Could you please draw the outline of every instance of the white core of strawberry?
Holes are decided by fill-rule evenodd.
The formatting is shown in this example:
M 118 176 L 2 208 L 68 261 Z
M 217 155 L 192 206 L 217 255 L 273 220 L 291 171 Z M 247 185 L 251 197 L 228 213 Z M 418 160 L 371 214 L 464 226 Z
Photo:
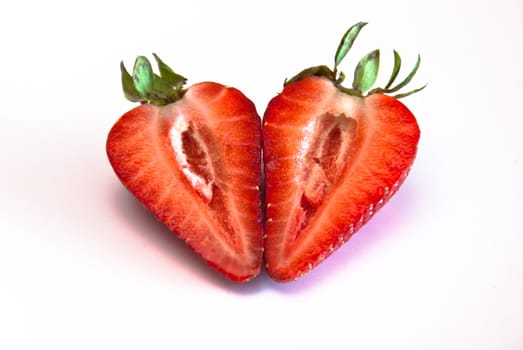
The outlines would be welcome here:
M 351 118 L 347 118 L 343 113 L 337 116 L 327 113 L 315 119 L 314 136 L 309 145 L 308 151 L 305 157 L 304 177 L 305 183 L 305 196 L 314 203 L 320 201 L 324 193 L 337 179 L 343 170 L 344 166 L 348 160 L 352 141 L 354 137 L 356 126 L 356 122 Z
M 356 121 L 342 113 L 338 115 L 326 113 L 314 119 L 309 128 L 306 140 L 302 145 L 303 151 L 300 182 L 302 187 L 302 193 L 296 208 L 296 224 L 293 229 L 296 238 L 307 225 L 310 219 L 320 207 L 325 197 L 338 180 L 351 156 L 352 143 L 354 139 L 357 126 Z
M 184 117 L 180 115 L 174 122 L 169 134 L 172 146 L 177 162 L 178 162 L 183 173 L 193 188 L 208 202 L 212 201 L 213 193 L 213 180 L 208 180 L 204 177 L 196 173 L 189 162 L 186 152 L 186 148 L 184 145 L 184 139 L 183 135 L 190 132 L 190 136 L 198 143 L 201 148 L 204 144 L 197 133 L 190 129 L 190 125 Z M 208 154 L 204 149 L 203 151 Z

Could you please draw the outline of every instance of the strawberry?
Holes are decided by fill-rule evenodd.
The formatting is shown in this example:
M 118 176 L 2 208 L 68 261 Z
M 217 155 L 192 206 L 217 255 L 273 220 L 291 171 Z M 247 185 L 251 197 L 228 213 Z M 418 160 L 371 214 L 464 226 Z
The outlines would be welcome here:
M 155 55 L 161 75 L 154 74 L 149 61 L 143 56 L 137 58 L 132 77 L 121 63 L 122 81 L 125 95 L 128 99 L 142 104 L 127 112 L 118 120 L 109 133 L 106 146 L 108 158 L 116 174 L 127 189 L 162 222 L 210 265 L 234 281 L 247 281 L 260 272 L 262 253 L 261 195 L 259 190 L 261 183 L 261 121 L 252 102 L 237 89 L 210 82 L 198 83 L 184 90 L 185 78 L 173 72 L 170 68 Z
M 351 47 L 358 34 L 367 23 L 360 22 L 350 28 L 343 37 L 336 53 L 334 69 L 319 66 L 306 69 L 285 83 L 283 91 L 270 101 L 264 115 L 262 132 L 265 185 L 265 259 L 267 272 L 274 280 L 282 282 L 296 279 L 311 270 L 343 244 L 375 214 L 398 189 L 404 180 L 415 158 L 420 132 L 415 117 L 398 99 L 422 89 L 394 96 L 386 95 L 395 92 L 411 81 L 419 66 L 419 57 L 414 69 L 402 82 L 392 87 L 400 69 L 401 61 L 399 54 L 394 50 L 395 62 L 392 75 L 385 88 L 370 89 L 375 82 L 379 66 L 379 50 L 373 51 L 363 57 L 356 67 L 352 87 L 348 88 L 341 85 L 346 75 L 338 71 L 338 66 Z

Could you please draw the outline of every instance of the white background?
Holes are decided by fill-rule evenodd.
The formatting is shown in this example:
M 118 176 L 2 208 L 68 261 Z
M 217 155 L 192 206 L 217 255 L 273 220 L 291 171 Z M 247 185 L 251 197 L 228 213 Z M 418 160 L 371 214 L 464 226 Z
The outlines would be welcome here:
M 65 2 L 51 1 L 11 1 L 0 10 L 0 349 L 471 349 L 523 349 L 523 116 L 521 105 L 523 94 L 523 4 L 520 0 L 466 1 L 279 1 L 241 2 L 221 1 Z M 349 26 L 360 20 L 368 21 L 342 68 L 351 77 L 355 61 L 374 48 L 383 48 L 381 82 L 387 79 L 392 63 L 392 47 L 402 53 L 405 75 L 420 52 L 423 62 L 412 88 L 429 81 L 428 89 L 404 100 L 417 117 L 422 131 L 417 160 L 406 183 L 388 205 L 346 245 L 313 272 L 293 284 L 275 284 L 264 274 L 246 285 L 229 282 L 210 269 L 151 216 L 122 188 L 105 156 L 105 138 L 111 126 L 133 104 L 123 99 L 120 84 L 119 62 L 122 58 L 131 67 L 135 56 L 155 52 L 192 83 L 209 79 L 239 88 L 254 101 L 261 115 L 271 97 L 280 91 L 284 80 L 307 66 L 331 63 L 340 37 Z

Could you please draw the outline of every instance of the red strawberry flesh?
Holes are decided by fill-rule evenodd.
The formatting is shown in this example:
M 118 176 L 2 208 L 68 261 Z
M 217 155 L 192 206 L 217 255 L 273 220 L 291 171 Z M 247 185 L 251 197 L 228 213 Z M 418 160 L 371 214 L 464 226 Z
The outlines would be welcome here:
M 338 248 L 371 217 L 390 197 L 403 181 L 414 159 L 420 131 L 413 116 L 404 105 L 395 99 L 382 94 L 375 94 L 365 98 L 350 96 L 338 90 L 330 80 L 320 77 L 309 77 L 287 85 L 282 93 L 271 101 L 265 113 L 263 133 L 264 148 L 266 223 L 265 257 L 267 271 L 276 281 L 286 281 L 294 279 L 306 273 Z
M 260 121 L 253 104 L 238 90 L 213 83 L 200 83 L 190 87 L 181 100 L 163 107 L 145 104 L 126 113 L 113 127 L 107 140 L 107 151 L 111 164 L 122 182 L 158 219 L 164 223 L 212 266 L 235 281 L 245 281 L 257 275 L 260 269 L 262 248 L 260 196 L 259 188 L 261 181 L 260 156 L 261 152 Z

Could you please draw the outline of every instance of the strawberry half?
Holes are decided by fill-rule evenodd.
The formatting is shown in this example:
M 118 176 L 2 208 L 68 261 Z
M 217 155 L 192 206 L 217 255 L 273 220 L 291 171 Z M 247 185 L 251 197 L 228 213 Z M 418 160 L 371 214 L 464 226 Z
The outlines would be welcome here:
M 266 270 L 274 280 L 283 282 L 296 279 L 312 269 L 342 245 L 378 211 L 397 190 L 405 178 L 415 158 L 420 132 L 415 117 L 397 98 L 406 96 L 421 89 L 391 97 L 385 94 L 395 92 L 406 85 L 413 77 L 419 65 L 419 56 L 415 67 L 405 80 L 391 88 L 402 64 L 400 57 L 394 50 L 395 63 L 392 75 L 386 87 L 370 90 L 376 79 L 379 65 L 379 51 L 375 50 L 363 57 L 357 66 L 351 89 L 341 86 L 345 76 L 337 68 L 365 23 L 360 22 L 349 29 L 342 39 L 335 56 L 335 65 L 333 70 L 323 65 L 306 69 L 285 83 L 283 91 L 270 102 L 265 112 L 262 132 L 265 182 L 265 252 Z
M 129 100 L 143 103 L 126 113 L 118 120 L 109 133 L 106 147 L 108 158 L 118 177 L 128 190 L 148 209 L 174 233 L 213 267 L 234 281 L 245 281 L 259 274 L 262 259 L 261 206 L 260 190 L 261 180 L 261 122 L 253 103 L 238 90 L 211 82 L 205 82 L 183 89 L 186 79 L 175 73 L 155 55 L 161 75 L 153 74 L 150 62 L 144 57 L 137 57 L 132 77 L 121 63 L 122 79 L 125 95 Z

